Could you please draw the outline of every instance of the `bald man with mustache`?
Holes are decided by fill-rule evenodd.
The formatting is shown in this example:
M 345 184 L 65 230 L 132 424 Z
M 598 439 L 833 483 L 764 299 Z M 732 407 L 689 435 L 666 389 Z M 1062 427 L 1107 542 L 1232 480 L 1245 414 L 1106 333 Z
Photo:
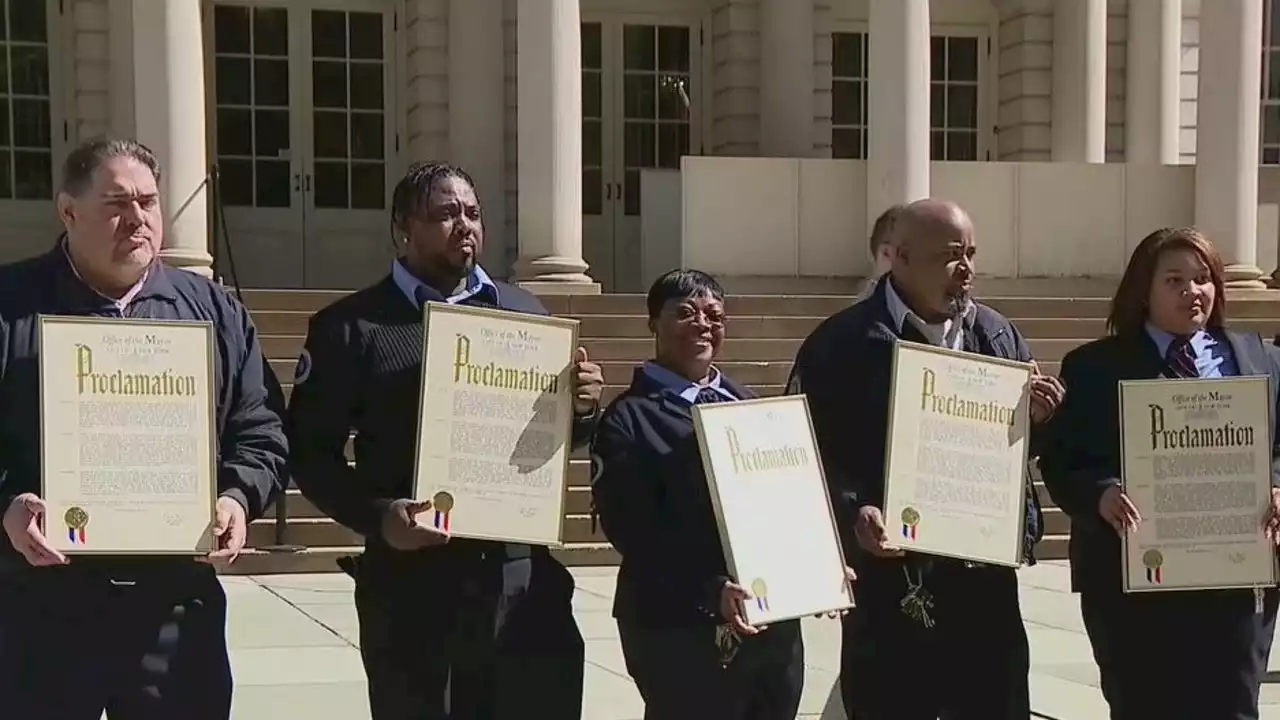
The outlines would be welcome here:
M 982 355 L 1034 363 L 1024 339 L 1007 318 L 971 298 L 977 248 L 973 224 L 967 213 L 953 202 L 931 199 L 910 203 L 895 216 L 892 230 L 893 266 L 871 295 L 826 320 L 804 342 L 795 361 L 790 391 L 806 393 L 846 552 L 861 581 L 855 592 L 858 607 L 844 622 L 841 684 L 847 714 L 859 720 L 1026 720 L 1030 715 L 1028 642 L 1020 611 L 1015 569 L 891 550 L 883 516 L 886 443 L 893 347 L 898 340 L 930 344 Z M 1045 432 L 1040 430 L 1061 403 L 1065 391 L 1055 378 L 1037 375 L 1031 384 L 1032 457 Z M 1028 482 L 1024 562 L 1034 565 L 1033 547 L 1042 535 L 1042 514 Z M 925 612 L 907 612 L 902 600 L 912 595 L 929 599 Z

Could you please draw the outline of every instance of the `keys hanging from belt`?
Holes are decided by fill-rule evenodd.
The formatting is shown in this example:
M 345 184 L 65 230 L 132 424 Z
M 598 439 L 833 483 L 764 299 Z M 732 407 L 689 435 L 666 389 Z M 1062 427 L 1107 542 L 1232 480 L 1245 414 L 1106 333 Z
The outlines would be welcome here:
M 904 614 L 921 624 L 926 628 L 932 628 L 935 624 L 929 612 L 934 606 L 934 600 L 931 594 L 923 585 L 923 574 L 921 570 L 916 569 L 916 578 L 913 582 L 910 569 L 904 566 L 903 571 L 908 590 L 900 602 L 900 608 Z

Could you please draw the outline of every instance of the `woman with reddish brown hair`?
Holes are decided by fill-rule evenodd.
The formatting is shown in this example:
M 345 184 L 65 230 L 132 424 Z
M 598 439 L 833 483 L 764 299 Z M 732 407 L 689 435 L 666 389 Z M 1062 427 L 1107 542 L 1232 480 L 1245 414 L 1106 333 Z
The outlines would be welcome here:
M 1260 684 L 1266 671 L 1279 601 L 1276 589 L 1183 591 L 1125 594 L 1122 589 L 1121 536 L 1141 524 L 1143 511 L 1120 488 L 1121 462 L 1118 383 L 1130 379 L 1212 378 L 1270 374 L 1270 405 L 1275 408 L 1280 380 L 1280 353 L 1255 334 L 1228 331 L 1222 260 L 1210 242 L 1197 229 L 1162 229 L 1146 237 L 1135 250 L 1115 295 L 1108 320 L 1109 336 L 1077 348 L 1065 357 L 1060 372 L 1067 396 L 1054 421 L 1051 442 L 1041 458 L 1042 475 L 1053 499 L 1071 518 L 1070 556 L 1073 591 L 1080 593 L 1081 611 L 1113 720 L 1187 719 L 1192 720 L 1257 720 Z M 1278 493 L 1273 489 L 1270 513 L 1258 516 L 1259 529 L 1276 538 Z

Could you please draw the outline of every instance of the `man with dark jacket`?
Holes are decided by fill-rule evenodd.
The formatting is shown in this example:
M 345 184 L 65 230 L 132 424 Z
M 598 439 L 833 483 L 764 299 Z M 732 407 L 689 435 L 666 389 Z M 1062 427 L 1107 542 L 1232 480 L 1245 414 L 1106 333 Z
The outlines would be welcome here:
M 413 166 L 394 191 L 392 224 L 405 251 L 386 278 L 325 308 L 313 318 L 296 372 L 290 407 L 293 478 L 304 494 L 326 514 L 365 537 L 365 553 L 348 567 L 355 580 L 361 644 L 373 720 L 505 720 L 535 716 L 543 720 L 577 720 L 581 716 L 584 646 L 570 607 L 574 586 L 572 576 L 544 547 L 454 538 L 414 519 L 426 506 L 412 500 L 423 345 L 423 305 L 431 300 L 541 315 L 548 314 L 536 297 L 519 288 L 492 280 L 476 262 L 483 248 L 483 224 L 473 182 L 462 169 L 442 164 L 422 164 Z M 576 375 L 574 445 L 587 443 L 598 419 L 602 376 L 579 348 Z M 355 467 L 349 466 L 343 450 L 355 430 Z
M 964 211 L 952 203 L 923 199 L 899 211 L 892 226 L 893 266 L 869 297 L 823 322 L 800 347 L 789 388 L 807 396 L 845 550 L 860 579 L 855 591 L 858 608 L 845 620 L 841 680 L 846 712 L 858 720 L 1025 720 L 1029 715 L 1029 650 L 1019 608 L 1016 575 L 1013 569 L 905 553 L 890 548 L 882 514 L 887 426 L 893 347 L 899 339 L 1032 363 L 1025 341 L 1004 316 L 970 298 L 976 250 L 972 223 Z M 1063 396 L 1055 378 L 1037 376 L 1032 385 L 1031 412 L 1033 423 L 1046 422 Z M 1026 561 L 1033 562 L 1032 548 L 1041 535 L 1040 510 L 1030 486 L 1026 500 Z M 909 595 L 929 600 L 923 615 L 902 603 Z M 904 685 L 904 671 L 914 679 Z
M 213 567 L 186 558 L 78 557 L 71 561 L 50 546 L 41 529 L 47 507 L 38 495 L 42 480 L 38 316 L 55 315 L 209 321 L 213 324 L 217 452 L 216 551 L 203 560 L 225 564 L 234 560 L 244 545 L 249 521 L 260 516 L 279 491 L 286 464 L 287 447 L 280 415 L 281 398 L 272 401 L 257 333 L 247 311 L 222 288 L 197 275 L 169 267 L 158 259 L 164 231 L 158 187 L 161 169 L 152 151 L 131 140 L 92 140 L 69 154 L 56 207 L 67 233 L 46 255 L 0 268 L 0 508 L 4 508 L 4 536 L 0 541 L 0 716 L 28 720 L 98 720 L 105 708 L 111 720 L 226 720 L 230 714 L 232 681 L 225 638 L 226 598 Z

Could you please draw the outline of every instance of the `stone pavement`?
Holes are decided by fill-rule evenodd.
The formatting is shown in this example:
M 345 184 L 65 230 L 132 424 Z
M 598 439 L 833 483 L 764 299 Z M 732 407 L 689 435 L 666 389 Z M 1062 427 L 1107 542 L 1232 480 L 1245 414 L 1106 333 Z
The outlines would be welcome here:
M 366 720 L 368 716 L 350 581 L 344 574 L 225 577 L 230 611 L 228 634 L 237 683 L 233 717 L 237 720 L 306 720 L 320 717 L 347 720 Z M 1030 637 L 1033 666 L 1030 685 L 1036 716 L 1056 720 L 1097 720 L 1108 716 L 1098 688 L 1097 674 L 1080 620 L 1077 599 L 1071 595 L 1065 563 L 1046 563 L 1020 571 L 1023 609 Z M 610 610 L 615 571 L 611 568 L 575 568 L 578 585 L 574 606 L 586 644 L 585 720 L 641 720 L 643 706 L 625 671 Z M 835 620 L 804 620 L 807 651 L 807 677 L 800 717 L 809 720 L 845 720 L 835 688 L 838 671 L 839 633 Z M 1280 684 L 1263 686 L 1264 720 L 1280 720 L 1280 688 Z

